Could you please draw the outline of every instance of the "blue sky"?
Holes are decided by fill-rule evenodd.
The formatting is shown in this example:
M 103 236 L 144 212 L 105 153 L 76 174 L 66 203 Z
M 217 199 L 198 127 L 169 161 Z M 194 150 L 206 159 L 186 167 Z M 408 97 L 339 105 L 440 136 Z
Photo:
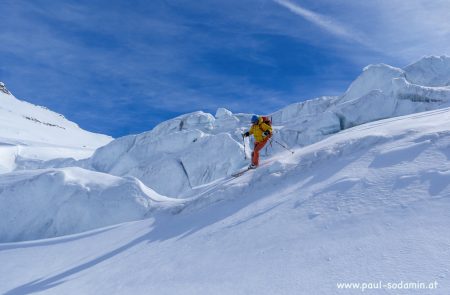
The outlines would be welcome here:
M 18 98 L 47 107 L 64 115 L 87 130 L 118 136 L 150 130 L 157 123 L 186 112 L 202 110 L 214 113 L 218 107 L 225 107 L 235 112 L 269 113 L 290 103 L 323 95 L 337 95 L 342 93 L 366 64 L 382 62 L 402 67 L 426 55 L 447 55 L 450 42 L 449 1 L 397 0 L 360 1 L 320 0 L 313 1 L 285 0 L 154 0 L 150 1 L 86 0 L 71 1 L 36 0 L 32 1 L 0 0 L 2 15 L 0 22 L 0 78 Z

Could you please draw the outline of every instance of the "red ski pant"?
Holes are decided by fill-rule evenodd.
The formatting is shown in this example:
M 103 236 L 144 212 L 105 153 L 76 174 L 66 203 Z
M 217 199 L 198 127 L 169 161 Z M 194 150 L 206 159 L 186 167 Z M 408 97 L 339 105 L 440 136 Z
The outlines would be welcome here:
M 270 135 L 266 137 L 265 137 L 263 141 L 259 142 L 255 142 L 254 147 L 254 149 L 252 153 L 252 164 L 256 165 L 257 167 L 259 164 L 259 152 L 265 145 L 270 138 L 272 136 Z

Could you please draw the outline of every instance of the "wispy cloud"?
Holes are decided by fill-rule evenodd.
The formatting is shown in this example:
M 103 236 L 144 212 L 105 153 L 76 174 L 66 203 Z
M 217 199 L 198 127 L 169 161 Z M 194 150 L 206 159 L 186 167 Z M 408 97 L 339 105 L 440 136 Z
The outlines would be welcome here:
M 366 42 L 359 32 L 349 28 L 335 20 L 330 17 L 316 13 L 290 1 L 286 0 L 272 0 L 276 3 L 288 9 L 295 14 L 300 16 L 306 20 L 312 23 L 334 35 L 350 40 L 365 44 Z
M 148 130 L 157 122 L 179 114 L 200 109 L 212 112 L 218 107 L 227 107 L 234 111 L 269 112 L 294 101 L 331 93 L 325 89 L 333 88 L 332 94 L 339 93 L 366 63 L 368 49 L 356 42 L 360 36 L 346 25 L 342 25 L 340 15 L 317 14 L 285 0 L 236 0 L 222 1 L 212 8 L 207 0 L 191 1 L 138 1 L 133 7 L 116 0 L 105 6 L 103 1 L 95 0 L 86 2 L 42 0 L 38 3 L 23 1 L 7 1 L 0 29 L 0 61 L 0 76 L 20 98 L 44 105 L 65 115 L 87 129 L 117 135 Z M 340 38 L 331 42 L 328 34 L 320 34 L 320 29 Z M 355 56 L 361 56 L 362 63 L 355 66 Z M 315 25 L 304 26 L 305 19 Z M 332 66 L 340 69 L 331 72 Z
M 441 55 L 450 53 L 450 22 L 448 15 L 450 4 L 449 0 L 437 0 L 433 1 L 421 0 L 410 0 L 406 6 L 403 0 L 382 0 L 378 1 L 359 1 L 362 2 L 368 2 L 361 8 L 367 11 L 372 11 L 372 21 L 366 19 L 363 28 L 373 38 L 375 46 L 403 61 L 407 63 L 411 62 L 425 55 Z

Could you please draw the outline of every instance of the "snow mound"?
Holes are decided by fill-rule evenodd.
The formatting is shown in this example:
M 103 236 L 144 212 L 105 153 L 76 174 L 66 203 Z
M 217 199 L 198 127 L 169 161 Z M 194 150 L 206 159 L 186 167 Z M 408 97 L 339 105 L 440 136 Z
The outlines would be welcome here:
M 35 170 L 16 172 L 0 175 L 0 215 L 2 219 L 0 226 L 0 242 L 31 240 L 58 236 L 81 232 L 92 229 L 145 218 L 150 213 L 156 209 L 168 208 L 177 205 L 175 201 L 157 194 L 134 178 L 122 178 L 78 168 Z

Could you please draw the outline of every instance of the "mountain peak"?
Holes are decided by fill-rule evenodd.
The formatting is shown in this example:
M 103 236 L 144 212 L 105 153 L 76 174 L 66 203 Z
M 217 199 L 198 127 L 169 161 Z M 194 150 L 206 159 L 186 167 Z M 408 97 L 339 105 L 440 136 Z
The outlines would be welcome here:
M 0 81 L 0 91 L 8 95 L 9 95 L 11 94 L 7 88 L 6 87 L 4 83 Z
M 75 123 L 67 119 L 62 115 L 40 106 L 18 99 L 8 90 L 3 82 L 0 82 L 0 116 L 2 120 L 0 127 L 0 137 L 2 141 L 26 142 L 29 146 L 30 142 L 48 145 L 54 145 L 81 148 L 96 148 L 110 142 L 112 138 L 105 135 L 92 133 L 82 129 Z

